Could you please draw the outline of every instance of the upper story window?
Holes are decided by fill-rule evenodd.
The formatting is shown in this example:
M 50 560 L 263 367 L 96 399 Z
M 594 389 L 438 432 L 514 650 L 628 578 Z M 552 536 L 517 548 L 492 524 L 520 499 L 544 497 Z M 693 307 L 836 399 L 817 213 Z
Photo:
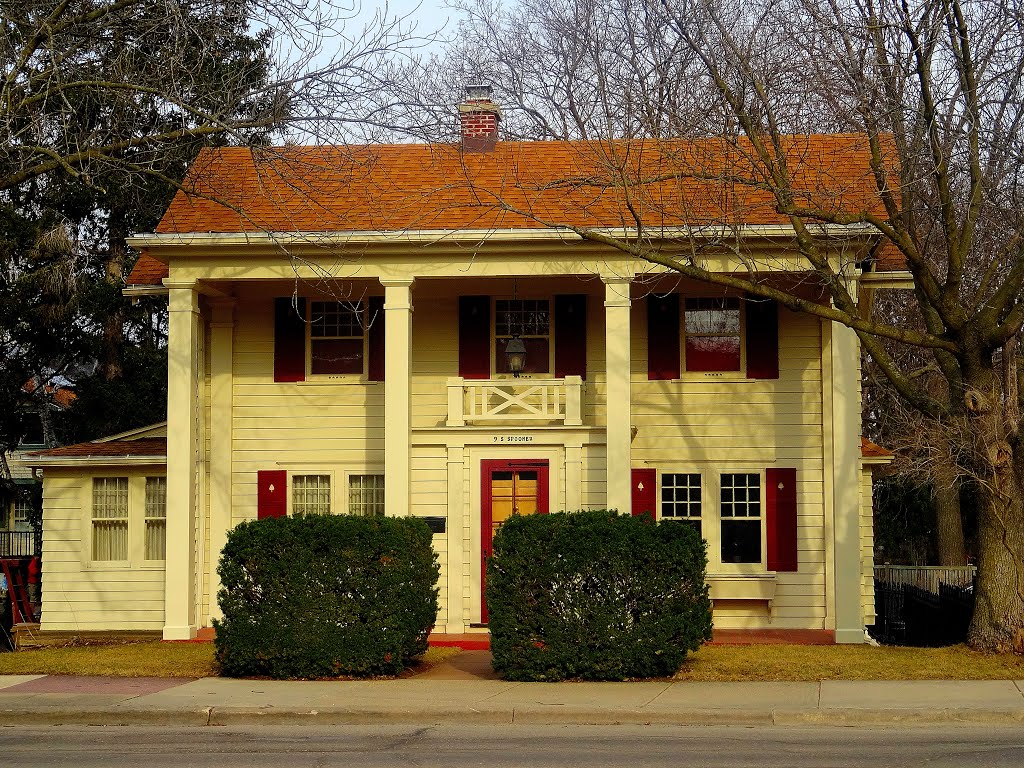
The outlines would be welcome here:
M 741 333 L 740 300 L 735 297 L 701 297 L 685 299 L 684 321 L 685 349 L 685 370 L 693 372 L 728 372 L 741 370 Z
M 45 439 L 43 423 L 41 414 L 37 412 L 30 412 L 23 414 L 25 433 L 21 441 L 21 445 L 45 445 Z
M 312 301 L 309 328 L 310 374 L 361 375 L 365 373 L 365 309 L 363 301 L 347 302 L 334 302 Z
M 30 517 L 32 510 L 32 505 L 29 500 L 22 498 L 17 498 L 13 504 L 13 530 L 19 532 L 28 532 L 32 530 L 32 526 L 30 521 Z
M 551 361 L 552 343 L 550 301 L 546 299 L 497 299 L 495 304 L 494 343 L 494 371 L 499 374 L 511 373 L 505 351 L 510 340 L 517 336 L 522 339 L 526 349 L 526 358 L 523 374 L 544 374 L 552 372 Z

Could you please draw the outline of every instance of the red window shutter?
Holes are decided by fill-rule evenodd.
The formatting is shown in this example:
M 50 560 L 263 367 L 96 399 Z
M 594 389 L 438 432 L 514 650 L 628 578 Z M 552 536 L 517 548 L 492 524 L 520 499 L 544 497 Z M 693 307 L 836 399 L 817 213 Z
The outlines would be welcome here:
M 678 293 L 664 296 L 649 295 L 647 299 L 648 365 L 648 380 L 669 380 L 679 378 L 680 374 L 680 306 Z
M 777 301 L 748 296 L 746 303 L 746 343 L 747 377 L 753 379 L 779 379 L 779 326 Z
M 303 297 L 296 300 L 290 297 L 275 299 L 274 373 L 274 382 L 290 382 L 303 381 L 305 376 L 305 333 L 306 301 Z
M 369 297 L 368 302 L 368 313 L 366 318 L 368 339 L 368 381 L 384 381 L 385 375 L 385 315 L 383 307 L 384 302 L 383 297 Z
M 491 345 L 490 296 L 461 296 L 459 302 L 459 376 L 468 379 L 490 379 L 490 351 Z
M 555 341 L 554 345 L 555 357 L 555 377 L 559 378 L 570 375 L 578 375 L 586 379 L 587 315 L 587 296 L 583 294 L 555 295 Z
M 768 468 L 765 475 L 766 481 L 766 495 L 767 569 L 772 571 L 793 572 L 798 570 L 796 468 Z
M 656 519 L 657 499 L 657 471 L 653 468 L 632 468 L 632 507 L 631 512 L 633 516 L 639 516 L 645 514 L 649 514 L 652 520 Z
M 258 519 L 263 519 L 269 517 L 284 517 L 287 512 L 287 472 L 283 470 L 262 470 L 257 472 L 258 487 L 257 491 L 258 511 Z

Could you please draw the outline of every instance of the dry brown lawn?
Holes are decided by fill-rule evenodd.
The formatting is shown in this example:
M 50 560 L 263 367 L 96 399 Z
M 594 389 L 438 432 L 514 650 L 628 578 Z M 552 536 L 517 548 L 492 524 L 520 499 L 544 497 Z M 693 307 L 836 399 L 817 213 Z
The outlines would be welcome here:
M 1024 680 L 1024 656 L 1010 654 L 1000 655 L 978 653 L 962 645 L 940 648 L 875 647 L 862 645 L 806 646 L 798 645 L 709 645 L 690 656 L 674 679 L 706 682 L 717 681 L 808 681 L 831 680 L 933 680 L 937 679 L 968 680 L 1003 679 Z
M 125 677 L 175 677 L 198 678 L 218 675 L 212 643 L 182 643 L 157 641 L 103 645 L 96 644 L 35 649 L 0 654 L 0 674 L 99 675 Z M 420 667 L 432 666 L 457 653 L 458 649 L 432 648 L 421 658 Z

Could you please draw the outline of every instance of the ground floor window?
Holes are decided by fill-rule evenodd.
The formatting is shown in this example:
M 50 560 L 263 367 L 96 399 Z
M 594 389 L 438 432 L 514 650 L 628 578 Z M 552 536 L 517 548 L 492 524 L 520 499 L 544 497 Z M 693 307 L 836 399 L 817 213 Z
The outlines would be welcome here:
M 128 543 L 129 523 L 128 502 L 129 494 L 127 477 L 98 477 L 93 479 L 92 534 L 92 560 L 97 561 L 129 561 Z
M 141 561 L 162 561 L 166 557 L 166 478 L 162 476 L 140 477 L 94 477 L 92 481 L 92 504 L 90 513 L 91 561 L 98 562 L 137 563 Z
M 348 510 L 350 514 L 366 516 L 384 516 L 384 474 L 351 474 L 349 478 Z
M 166 477 L 147 477 L 145 491 L 145 559 L 157 561 L 166 560 Z
M 762 495 L 762 476 L 760 472 L 691 472 L 663 471 L 659 474 L 660 495 L 659 516 L 661 520 L 674 521 L 693 526 L 708 543 L 709 568 L 732 564 L 759 564 L 763 562 L 764 540 Z
M 292 513 L 296 515 L 331 514 L 331 476 L 324 474 L 311 474 L 307 475 L 292 475 Z

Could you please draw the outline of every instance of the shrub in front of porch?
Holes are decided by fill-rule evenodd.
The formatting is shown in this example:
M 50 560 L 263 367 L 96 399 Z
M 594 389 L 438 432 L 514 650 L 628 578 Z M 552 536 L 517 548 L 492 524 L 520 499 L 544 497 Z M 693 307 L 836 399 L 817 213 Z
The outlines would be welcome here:
M 427 649 L 427 636 L 438 612 L 438 565 L 427 524 L 414 518 L 323 516 L 269 518 L 243 523 L 230 532 L 218 569 L 222 585 L 217 597 L 224 617 L 214 622 L 216 655 L 224 676 L 263 676 L 281 679 L 398 674 Z
M 672 522 L 656 524 L 647 517 L 620 516 L 612 510 L 510 517 L 494 536 L 494 554 L 487 564 L 486 591 L 494 669 L 506 679 L 544 681 L 569 679 L 608 680 L 670 676 L 678 671 L 686 655 L 711 638 L 711 605 L 705 580 L 706 544 L 690 526 Z

